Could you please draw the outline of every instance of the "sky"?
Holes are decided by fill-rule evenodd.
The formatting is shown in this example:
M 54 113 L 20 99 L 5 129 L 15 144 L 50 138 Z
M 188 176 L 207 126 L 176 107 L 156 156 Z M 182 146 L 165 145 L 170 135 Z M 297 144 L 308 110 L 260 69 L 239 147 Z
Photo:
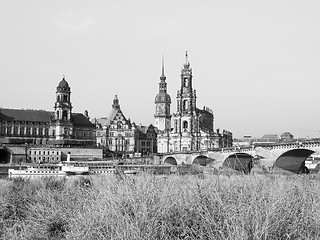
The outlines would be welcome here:
M 189 55 L 189 61 L 193 70 L 193 87 L 197 92 L 197 108 L 209 107 L 213 110 L 215 117 L 214 127 L 231 131 L 235 137 L 251 136 L 260 137 L 265 134 L 281 134 L 289 130 L 295 137 L 320 137 L 320 0 L 270 0 L 266 1 L 252 0 L 206 0 L 196 1 L 164 0 L 160 1 L 144 0 L 103 1 L 59 0 L 51 1 L 43 0 L 0 1 L 0 107 L 4 108 L 53 110 L 56 88 L 64 74 L 71 88 L 71 99 L 73 106 L 73 112 L 83 112 L 87 109 L 91 118 L 108 116 L 115 93 L 118 97 L 125 116 L 138 124 L 148 125 L 154 123 L 155 106 L 154 102 L 160 80 L 162 55 L 164 55 L 165 69 L 169 93 L 172 99 L 171 112 L 176 112 L 176 95 L 180 85 L 180 72 L 185 60 L 185 50 Z

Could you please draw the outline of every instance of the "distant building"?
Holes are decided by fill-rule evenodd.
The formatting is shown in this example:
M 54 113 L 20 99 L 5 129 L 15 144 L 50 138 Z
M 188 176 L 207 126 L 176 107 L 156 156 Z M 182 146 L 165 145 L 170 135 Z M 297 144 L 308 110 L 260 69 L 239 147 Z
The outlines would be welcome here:
M 127 119 L 121 110 L 118 97 L 115 95 L 113 102 L 111 111 L 108 117 L 99 118 L 93 120 L 96 126 L 96 142 L 98 146 L 102 146 L 108 150 L 115 156 L 131 156 L 139 153 L 143 155 L 147 155 L 152 154 L 157 152 L 156 140 L 157 136 L 154 127 L 151 125 L 148 127 L 131 123 L 130 119 Z
M 94 146 L 95 142 L 95 127 L 89 120 L 88 112 L 86 110 L 85 115 L 81 113 L 72 113 L 71 94 L 70 88 L 64 77 L 57 86 L 55 107 L 54 105 L 54 111 L 34 110 L 0 108 L 0 143 L 15 144 L 48 144 L 58 146 L 72 145 L 83 146 Z
M 267 134 L 263 135 L 259 141 L 266 142 L 278 142 L 279 140 L 279 136 L 276 134 Z
M 281 142 L 282 141 L 290 141 L 294 140 L 294 136 L 289 132 L 284 132 L 284 133 L 280 135 Z
M 103 155 L 103 152 L 101 148 L 85 148 L 73 147 L 75 148 L 70 147 L 64 148 L 66 147 L 62 147 L 54 148 L 56 147 L 36 146 L 32 146 L 27 149 L 27 158 L 29 162 L 44 163 L 58 163 L 62 161 L 67 161 L 67 156 L 70 156 L 71 161 L 76 160 L 91 160 L 102 159 Z

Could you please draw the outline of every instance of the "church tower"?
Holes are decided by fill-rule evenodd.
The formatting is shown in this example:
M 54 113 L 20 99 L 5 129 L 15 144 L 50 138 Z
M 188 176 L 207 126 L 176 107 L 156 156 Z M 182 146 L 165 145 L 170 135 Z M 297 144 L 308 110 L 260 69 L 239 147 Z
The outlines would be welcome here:
M 164 59 L 162 59 L 162 75 L 160 76 L 159 91 L 155 98 L 155 108 L 156 106 L 154 118 L 155 116 L 155 127 L 156 127 L 161 131 L 170 131 L 171 129 L 171 119 L 170 108 L 171 100 L 170 96 L 167 92 L 167 88 L 166 77 L 164 74 Z
M 181 70 L 181 83 L 180 90 L 177 91 L 177 111 L 173 115 L 173 131 L 172 131 L 176 138 L 174 141 L 174 151 L 190 151 L 197 150 L 199 145 L 197 140 L 198 134 L 198 120 L 196 104 L 196 92 L 192 86 L 192 69 L 188 60 L 188 54 L 186 51 L 185 57 L 186 59 Z
M 176 115 L 179 116 L 178 123 L 176 120 L 175 125 L 176 131 L 180 133 L 183 132 L 193 133 L 195 130 L 195 124 L 194 119 L 196 112 L 196 91 L 192 87 L 192 69 L 188 60 L 188 54 L 186 51 L 186 60 L 181 71 L 181 86 L 177 93 L 177 111 Z
M 73 130 L 72 127 L 71 117 L 72 111 L 72 105 L 70 99 L 71 91 L 69 86 L 67 82 L 63 76 L 63 79 L 62 79 L 57 87 L 56 96 L 56 100 L 54 108 L 55 110 L 54 116 L 55 126 L 55 132 L 56 140 L 60 140 L 67 139 L 71 138 Z

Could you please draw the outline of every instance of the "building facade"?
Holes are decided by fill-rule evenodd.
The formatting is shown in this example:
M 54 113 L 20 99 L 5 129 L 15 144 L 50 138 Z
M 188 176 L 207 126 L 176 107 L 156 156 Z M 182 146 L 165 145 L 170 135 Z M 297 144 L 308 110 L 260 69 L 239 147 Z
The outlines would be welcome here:
M 103 118 L 93 119 L 96 126 L 96 142 L 98 146 L 101 146 L 108 150 L 112 156 L 122 157 L 133 156 L 139 153 L 142 155 L 147 155 L 152 154 L 156 152 L 156 133 L 154 127 L 151 125 L 148 127 L 131 123 L 131 120 L 126 118 L 121 109 L 117 95 L 115 95 L 113 102 L 111 111 L 108 117 L 101 117 Z
M 158 153 L 179 152 L 200 151 L 220 147 L 220 138 L 221 136 L 214 131 L 214 118 L 213 111 L 207 107 L 203 107 L 203 109 L 197 108 L 196 100 L 197 100 L 196 90 L 193 89 L 193 80 L 192 69 L 188 60 L 188 54 L 186 53 L 186 59 L 181 71 L 180 80 L 180 88 L 177 92 L 177 107 L 176 112 L 172 114 L 173 125 L 171 128 L 159 124 L 160 119 L 170 119 L 170 104 L 171 103 L 170 96 L 165 95 L 167 87 L 165 82 L 164 71 L 162 66 L 162 74 L 160 78 L 159 91 L 155 100 L 156 109 L 155 114 L 155 123 L 158 128 L 158 138 L 157 142 L 158 148 Z M 162 102 L 158 100 L 158 96 L 165 96 L 164 101 Z M 169 111 L 163 111 L 163 108 L 169 110 Z M 159 109 L 159 105 L 164 107 L 160 108 Z
M 61 146 L 66 145 L 91 146 L 95 146 L 95 126 L 89 120 L 88 114 L 76 113 L 72 113 L 71 94 L 71 90 L 67 82 L 64 77 L 59 83 L 57 87 L 54 111 L 15 109 L 0 108 L 0 143 L 7 144 L 41 144 Z

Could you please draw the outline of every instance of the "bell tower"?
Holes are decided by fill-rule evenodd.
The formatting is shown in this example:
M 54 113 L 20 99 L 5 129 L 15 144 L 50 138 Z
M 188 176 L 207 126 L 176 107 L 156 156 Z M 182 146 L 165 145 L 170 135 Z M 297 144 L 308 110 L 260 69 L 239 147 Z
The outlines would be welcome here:
M 185 55 L 186 59 L 181 72 L 181 86 L 177 93 L 177 113 L 176 115 L 180 118 L 179 122 L 179 126 L 175 127 L 179 128 L 175 130 L 178 132 L 187 132 L 191 133 L 194 132 L 194 117 L 196 109 L 196 91 L 192 87 L 192 69 L 188 60 L 188 54 L 187 51 Z M 178 125 L 178 123 L 174 124 Z
M 155 127 L 156 127 L 161 131 L 170 131 L 171 129 L 171 117 L 170 110 L 171 98 L 169 94 L 167 92 L 167 88 L 166 77 L 164 73 L 164 59 L 162 59 L 162 75 L 160 76 L 159 91 L 155 98 L 155 108 L 156 106 L 154 118 L 155 116 Z
M 72 105 L 70 99 L 71 91 L 69 86 L 67 82 L 63 76 L 63 79 L 62 79 L 57 87 L 56 96 L 56 100 L 54 108 L 55 111 L 54 116 L 54 120 L 56 124 L 55 128 L 55 132 L 56 140 L 69 139 L 72 135 L 72 130 L 73 132 L 71 119 L 72 109 Z

